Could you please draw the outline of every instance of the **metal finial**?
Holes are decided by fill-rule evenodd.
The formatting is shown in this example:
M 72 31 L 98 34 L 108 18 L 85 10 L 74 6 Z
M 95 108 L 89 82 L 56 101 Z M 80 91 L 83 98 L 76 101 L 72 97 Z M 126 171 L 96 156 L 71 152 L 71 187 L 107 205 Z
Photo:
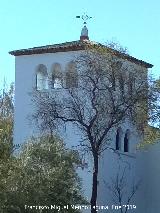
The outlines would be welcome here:
M 84 25 L 81 31 L 80 41 L 81 39 L 81 41 L 84 40 L 89 40 L 88 31 L 88 30 L 86 26 L 87 25 L 87 21 L 93 17 L 91 17 L 89 16 L 84 13 L 82 16 L 77 16 L 75 17 L 83 20 L 83 23 Z

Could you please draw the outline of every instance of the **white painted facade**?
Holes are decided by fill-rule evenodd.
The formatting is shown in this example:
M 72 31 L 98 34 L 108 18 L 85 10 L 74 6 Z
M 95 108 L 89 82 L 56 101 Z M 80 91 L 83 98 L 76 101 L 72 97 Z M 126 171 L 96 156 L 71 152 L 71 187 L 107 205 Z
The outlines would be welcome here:
M 32 95 L 34 89 L 36 89 L 36 75 L 37 67 L 41 64 L 45 65 L 47 68 L 48 75 L 51 75 L 53 63 L 59 63 L 61 66 L 63 72 L 65 72 L 65 69 L 67 65 L 75 56 L 75 52 L 74 51 L 72 52 L 63 52 L 55 53 L 41 54 L 25 56 L 17 56 L 15 60 L 16 65 L 15 84 L 15 118 L 14 141 L 19 144 L 23 143 L 26 139 L 34 134 L 35 134 L 35 128 L 30 127 L 29 117 L 27 117 L 33 114 L 33 108 L 31 98 L 31 93 Z
M 16 74 L 15 81 L 15 108 L 14 131 L 14 143 L 21 144 L 25 141 L 30 137 L 34 135 L 38 134 L 36 128 L 30 121 L 31 116 L 34 112 L 34 109 L 31 96 L 33 91 L 36 87 L 36 75 L 37 67 L 41 64 L 45 65 L 47 69 L 48 75 L 50 76 L 52 72 L 53 64 L 58 63 L 61 65 L 62 72 L 65 74 L 67 64 L 72 61 L 75 57 L 77 53 L 76 51 L 71 51 L 67 52 L 48 53 L 42 54 L 24 55 L 16 56 L 15 63 Z M 105 151 L 100 159 L 99 171 L 99 175 L 98 196 L 98 205 L 109 205 L 110 209 L 112 204 L 119 205 L 113 201 L 111 193 L 106 185 L 111 182 L 111 178 L 114 178 L 119 170 L 122 172 L 125 167 L 126 169 L 127 179 L 126 186 L 127 186 L 125 195 L 124 196 L 123 204 L 126 204 L 126 199 L 130 190 L 131 185 L 134 179 L 138 182 L 140 174 L 138 167 L 139 161 L 137 164 L 136 149 L 136 144 L 140 142 L 140 137 L 136 131 L 136 130 L 129 121 L 127 121 L 121 125 L 122 132 L 121 137 L 121 151 L 117 151 L 115 154 L 111 149 Z M 92 171 L 92 161 L 90 157 L 88 157 L 88 161 L 90 161 L 88 169 L 83 169 L 85 170 L 78 169 L 80 175 L 83 179 L 83 183 L 85 195 L 90 199 L 91 193 Z M 72 147 L 74 145 L 79 143 L 80 137 L 76 130 L 69 126 L 68 126 L 62 137 L 68 146 Z M 124 139 L 127 128 L 130 130 L 129 145 L 129 153 L 124 152 Z M 115 147 L 115 143 L 116 129 L 111 132 L 111 142 L 110 147 Z M 142 69 L 146 72 L 146 68 L 133 64 L 137 70 Z M 146 211 L 139 210 L 137 205 L 137 209 L 132 211 L 138 213 L 146 213 Z M 133 199 L 133 203 L 131 200 L 131 204 L 136 205 L 136 199 Z M 99 210 L 99 212 L 110 212 L 109 210 L 103 211 Z M 116 211 L 112 210 L 112 212 L 120 212 Z M 138 172 L 136 174 L 136 169 Z M 58 92 L 59 94 L 62 92 Z
M 63 72 L 65 72 L 67 64 L 72 61 L 75 57 L 75 51 L 71 52 L 66 52 L 43 54 L 34 55 L 26 56 L 20 56 L 16 57 L 16 65 L 15 88 L 15 107 L 14 130 L 14 143 L 19 144 L 23 143 L 32 136 L 39 134 L 36 128 L 30 120 L 33 113 L 34 113 L 34 109 L 32 101 L 32 93 L 36 87 L 36 75 L 37 67 L 41 64 L 45 65 L 47 68 L 48 75 L 50 75 L 52 71 L 53 64 L 58 63 L 60 64 Z M 84 180 L 84 188 L 85 194 L 89 201 L 91 194 L 91 180 L 91 166 L 86 170 L 78 169 L 80 175 Z M 62 137 L 65 139 L 66 144 L 71 147 L 76 145 L 80 139 L 76 132 L 73 128 L 68 126 Z M 57 91 L 61 93 L 61 91 Z

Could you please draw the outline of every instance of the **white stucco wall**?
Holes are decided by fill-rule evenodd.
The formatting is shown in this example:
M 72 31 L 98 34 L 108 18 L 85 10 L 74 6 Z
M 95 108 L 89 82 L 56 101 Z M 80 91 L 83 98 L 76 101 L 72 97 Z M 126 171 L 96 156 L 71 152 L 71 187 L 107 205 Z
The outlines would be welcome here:
M 101 207 L 103 205 L 108 206 L 109 209 L 108 212 L 118 212 L 121 210 L 116 210 L 112 209 L 112 205 L 120 205 L 118 198 L 117 199 L 112 191 L 116 182 L 117 175 L 121 178 L 124 171 L 124 178 L 123 180 L 125 184 L 123 191 L 124 191 L 124 195 L 122 197 L 122 204 L 125 205 L 127 204 L 127 200 L 130 195 L 131 195 L 131 191 L 133 184 L 134 183 L 138 183 L 138 177 L 136 177 L 136 167 L 135 169 L 136 163 L 136 144 L 140 139 L 135 128 L 133 127 L 129 121 L 124 122 L 126 123 L 121 124 L 122 132 L 121 139 L 121 151 L 116 151 L 115 153 L 112 149 L 108 149 L 105 151 L 100 159 L 99 178 L 98 198 L 98 203 Z M 124 152 L 123 149 L 124 145 L 124 141 L 123 140 L 125 135 L 126 129 L 130 129 L 129 148 L 129 152 Z M 115 139 L 116 131 L 113 130 L 111 133 L 111 138 L 112 144 L 111 142 L 110 147 L 114 147 L 116 138 Z M 136 200 L 135 202 L 136 193 L 135 195 L 129 204 L 136 205 Z M 99 212 L 103 212 L 105 211 L 101 211 Z M 111 187 L 111 189 L 108 188 Z
M 158 213 L 160 210 L 160 183 L 159 185 L 160 179 L 160 163 L 159 165 L 160 159 L 160 142 L 158 142 L 153 145 L 149 145 L 146 149 L 140 150 L 137 156 L 138 165 L 137 168 L 139 173 L 141 173 L 142 181 L 142 190 L 141 190 L 138 198 L 139 200 L 139 207 L 140 205 L 143 211 L 141 212 L 150 213 Z
M 54 63 L 60 63 L 62 67 L 62 71 L 66 70 L 65 69 L 66 64 L 72 60 L 74 58 L 75 52 L 69 52 L 65 53 L 59 52 L 61 53 L 43 54 L 24 56 L 20 56 L 16 57 L 16 62 L 15 60 L 16 65 L 15 84 L 15 118 L 14 123 L 15 121 L 14 128 L 14 142 L 19 144 L 23 143 L 25 139 L 33 134 L 34 134 L 35 130 L 30 125 L 30 123 L 28 117 L 29 116 L 33 113 L 33 107 L 29 93 L 32 93 L 34 88 L 36 87 L 36 69 L 39 64 L 44 64 L 47 68 L 48 74 L 52 73 L 51 72 L 52 67 Z
M 58 53 L 38 55 L 20 56 L 16 57 L 16 61 L 15 92 L 15 107 L 14 130 L 14 143 L 18 144 L 22 144 L 26 140 L 33 135 L 38 134 L 38 132 L 32 122 L 29 121 L 34 111 L 32 102 L 31 97 L 33 90 L 36 86 L 36 69 L 39 64 L 44 64 L 47 68 L 48 74 L 50 74 L 52 70 L 53 63 L 60 63 L 60 64 L 64 73 L 66 65 L 75 58 L 75 52 L 66 52 L 64 53 Z M 76 130 L 68 126 L 65 132 L 61 135 L 64 139 L 66 143 L 69 147 L 76 146 L 81 138 Z M 91 194 L 91 168 L 89 165 L 88 169 L 82 171 L 79 167 L 79 173 L 83 180 L 85 194 L 89 201 Z

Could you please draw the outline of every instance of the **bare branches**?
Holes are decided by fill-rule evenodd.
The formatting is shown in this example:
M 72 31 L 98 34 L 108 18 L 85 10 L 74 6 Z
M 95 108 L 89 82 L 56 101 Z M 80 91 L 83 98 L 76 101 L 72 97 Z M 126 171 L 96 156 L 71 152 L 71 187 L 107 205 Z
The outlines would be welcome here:
M 133 181 L 133 184 L 131 185 L 127 185 L 127 178 L 129 174 L 127 167 L 123 167 L 125 168 L 121 171 L 123 172 L 119 171 L 118 171 L 116 175 L 114 175 L 116 176 L 111 178 L 111 182 L 109 183 L 104 182 L 112 196 L 113 201 L 122 207 L 120 209 L 121 213 L 127 213 L 128 211 L 128 206 L 132 200 L 134 196 L 138 190 L 141 184 L 141 181 L 137 181 L 136 185 Z
M 36 113 L 36 119 L 40 119 L 40 126 L 44 129 L 46 127 L 51 129 L 55 129 L 63 123 L 69 122 L 77 126 L 81 131 L 84 138 L 88 138 L 88 142 L 92 148 L 92 150 L 96 150 L 97 154 L 101 152 L 102 146 L 107 140 L 107 136 L 110 130 L 117 126 L 127 118 L 134 121 L 135 115 L 138 109 L 145 104 L 148 96 L 146 86 L 146 71 L 140 70 L 138 75 L 135 65 L 118 58 L 117 56 L 113 55 L 104 48 L 99 47 L 99 48 L 88 49 L 78 56 L 75 60 L 78 71 L 78 88 L 63 89 L 58 92 L 54 91 L 55 95 L 49 93 L 48 97 L 41 99 L 41 97 L 34 102 L 38 104 L 38 110 Z

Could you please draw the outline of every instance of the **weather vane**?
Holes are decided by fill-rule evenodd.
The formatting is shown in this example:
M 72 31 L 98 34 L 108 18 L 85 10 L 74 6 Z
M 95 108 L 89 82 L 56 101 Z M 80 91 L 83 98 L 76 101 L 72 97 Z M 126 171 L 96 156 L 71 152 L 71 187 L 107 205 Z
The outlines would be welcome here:
M 79 18 L 80 20 L 80 18 L 84 21 L 83 24 L 86 25 L 88 20 L 92 18 L 93 17 L 91 17 L 84 13 L 84 15 L 80 16 L 76 16 L 76 18 Z

